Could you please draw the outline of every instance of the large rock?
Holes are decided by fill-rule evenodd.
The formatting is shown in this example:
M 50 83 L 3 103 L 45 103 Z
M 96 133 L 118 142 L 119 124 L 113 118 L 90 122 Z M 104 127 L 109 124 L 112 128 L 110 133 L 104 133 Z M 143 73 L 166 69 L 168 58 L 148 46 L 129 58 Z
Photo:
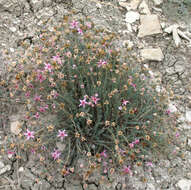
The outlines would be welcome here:
M 183 179 L 179 180 L 179 182 L 177 184 L 178 187 L 182 190 L 190 190 L 191 188 L 191 180 Z
M 146 49 L 142 49 L 141 52 L 141 56 L 143 59 L 144 60 L 158 61 L 162 61 L 164 57 L 162 52 L 160 48 L 148 48 Z
M 16 135 L 17 135 L 22 131 L 21 127 L 21 123 L 19 121 L 15 121 L 11 123 L 11 132 Z
M 131 24 L 132 23 L 136 21 L 137 20 L 139 20 L 140 16 L 138 12 L 132 11 L 130 11 L 126 13 L 126 19 L 125 17 L 126 22 Z
M 156 34 L 162 33 L 161 26 L 157 15 L 142 15 L 140 18 L 141 24 L 139 28 L 138 38 L 139 36 L 140 38 L 146 36 Z

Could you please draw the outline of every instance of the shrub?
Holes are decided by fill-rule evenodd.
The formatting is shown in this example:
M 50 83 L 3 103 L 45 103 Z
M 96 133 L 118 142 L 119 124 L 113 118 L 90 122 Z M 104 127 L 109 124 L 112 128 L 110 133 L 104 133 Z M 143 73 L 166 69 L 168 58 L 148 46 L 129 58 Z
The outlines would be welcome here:
M 24 103 L 24 108 L 26 113 L 20 136 L 20 143 L 25 151 L 31 148 L 35 151 L 40 151 L 45 150 L 52 159 L 61 161 L 65 166 L 76 163 L 74 161 L 82 156 L 93 157 L 99 162 L 104 159 L 108 159 L 117 164 L 125 165 L 125 161 L 130 160 L 135 161 L 144 160 L 146 155 L 153 151 L 157 153 L 166 148 L 169 140 L 166 127 L 170 122 L 166 113 L 165 93 L 158 93 L 152 85 L 147 69 L 140 69 L 129 62 L 129 55 L 122 57 L 120 51 L 117 50 L 114 42 L 117 38 L 117 35 L 102 29 L 96 28 L 90 19 L 84 19 L 74 20 L 69 16 L 65 16 L 64 22 L 54 28 L 53 32 L 45 30 L 38 32 L 33 48 L 26 47 L 25 43 L 22 44 L 25 48 L 24 52 L 9 69 L 15 74 L 11 80 L 12 84 L 10 91 L 12 98 Z M 125 167 L 124 170 L 127 174 L 130 167 Z

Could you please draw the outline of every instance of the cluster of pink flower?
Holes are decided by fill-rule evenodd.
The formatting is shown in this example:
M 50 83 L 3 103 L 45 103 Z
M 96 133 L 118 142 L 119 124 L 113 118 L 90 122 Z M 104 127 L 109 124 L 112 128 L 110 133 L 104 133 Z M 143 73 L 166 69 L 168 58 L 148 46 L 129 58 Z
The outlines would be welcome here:
M 98 94 L 97 93 L 93 96 L 91 96 L 90 101 L 91 102 L 88 102 L 86 101 L 88 97 L 89 96 L 85 95 L 83 100 L 80 100 L 80 104 L 79 107 L 81 107 L 81 105 L 84 109 L 86 105 L 91 105 L 89 106 L 95 107 L 93 106 L 97 104 L 97 103 L 100 99 L 99 97 L 98 99 Z
M 48 110 L 48 105 L 44 105 L 46 106 L 42 106 L 38 108 L 40 112 L 45 112 L 46 110 L 47 108 Z
M 139 139 L 136 139 L 136 140 L 129 144 L 130 148 L 133 148 L 135 144 L 139 144 L 140 140 L 139 142 Z
M 46 78 L 45 75 L 42 74 L 44 73 L 43 70 L 37 70 L 37 72 L 36 81 L 40 81 L 41 84 Z M 46 69 L 48 68 L 46 67 L 45 67 Z
M 126 106 L 128 102 L 129 104 L 129 101 L 125 100 L 124 100 L 123 99 L 122 104 L 123 105 L 118 107 L 119 110 L 122 110 L 123 107 L 122 106 Z
M 102 67 L 106 65 L 108 63 L 106 61 L 102 60 L 101 59 L 98 63 L 98 67 Z
M 62 63 L 61 57 L 57 55 L 55 56 L 53 56 L 53 60 L 56 62 L 59 62 L 57 63 L 61 65 Z
M 27 129 L 27 131 L 23 134 L 26 136 L 27 140 L 32 139 L 34 139 L 35 138 L 34 133 L 36 132 L 32 131 L 31 131 Z M 57 137 L 61 137 L 60 138 L 62 141 L 65 137 L 69 136 L 68 135 L 65 130 L 58 130 L 58 134 Z M 55 160 L 59 158 L 61 154 L 61 152 L 60 151 L 55 149 L 54 152 L 51 153 L 51 154 L 54 159 Z M 44 145 L 43 148 L 44 149 L 45 149 Z M 34 150 L 33 152 L 35 153 Z
M 82 29 L 78 26 L 80 24 L 76 21 L 74 20 L 69 24 L 71 25 L 70 28 L 73 29 L 77 29 L 78 33 L 81 35 L 83 35 L 83 33 Z

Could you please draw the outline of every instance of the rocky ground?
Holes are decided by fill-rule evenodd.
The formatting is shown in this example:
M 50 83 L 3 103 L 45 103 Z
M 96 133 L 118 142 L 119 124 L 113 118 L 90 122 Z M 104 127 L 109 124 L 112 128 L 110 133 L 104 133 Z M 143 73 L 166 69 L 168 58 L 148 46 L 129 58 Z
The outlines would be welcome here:
M 11 156 L 8 157 L 0 156 L 0 189 L 50 190 L 58 189 L 69 190 L 79 190 L 83 189 L 96 190 L 108 189 L 141 190 L 176 190 L 191 190 L 191 85 L 191 63 L 190 65 L 191 56 L 191 21 L 182 19 L 171 19 L 171 14 L 168 15 L 164 8 L 166 1 L 160 0 L 133 0 L 129 1 L 79 0 L 0 0 L 0 58 L 1 64 L 0 69 L 0 73 L 3 74 L 8 63 L 4 60 L 5 49 L 8 49 L 10 54 L 14 57 L 15 50 L 21 48 L 20 44 L 24 41 L 32 47 L 35 30 L 40 29 L 47 28 L 51 31 L 70 9 L 76 10 L 77 15 L 84 15 L 91 16 L 96 25 L 106 28 L 111 31 L 117 32 L 120 37 L 118 44 L 119 48 L 126 50 L 131 49 L 133 54 L 137 57 L 137 64 L 141 65 L 146 64 L 152 71 L 153 78 L 160 76 L 165 88 L 170 86 L 174 95 L 169 106 L 170 112 L 176 112 L 181 114 L 180 120 L 183 121 L 180 130 L 186 134 L 179 137 L 176 149 L 173 154 L 169 154 L 167 158 L 159 158 L 150 169 L 142 167 L 135 167 L 132 176 L 115 176 L 115 179 L 110 183 L 101 183 L 97 181 L 98 175 L 93 175 L 88 184 L 83 184 L 80 178 L 76 178 L 65 179 L 57 175 L 56 169 L 50 169 L 51 177 L 39 175 L 43 169 L 41 164 L 37 162 L 32 154 L 23 156 L 24 161 L 21 162 Z M 8 138 L 14 138 L 14 135 L 18 132 L 14 127 L 20 116 L 18 113 L 9 115 L 11 126 L 8 130 L 7 134 Z M 1 117 L 0 128 L 0 147 L 3 147 L 5 126 L 10 126 Z

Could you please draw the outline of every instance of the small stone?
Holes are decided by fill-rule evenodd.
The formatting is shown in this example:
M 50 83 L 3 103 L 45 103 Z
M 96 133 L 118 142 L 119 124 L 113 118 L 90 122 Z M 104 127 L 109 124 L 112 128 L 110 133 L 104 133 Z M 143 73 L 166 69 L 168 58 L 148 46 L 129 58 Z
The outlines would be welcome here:
M 191 122 L 191 111 L 187 111 L 186 114 L 186 120 L 189 122 Z
M 163 0 L 153 0 L 153 1 L 156 7 L 157 6 L 158 6 L 162 4 L 163 2 Z
M 12 32 L 16 32 L 17 29 L 14 27 L 10 27 L 10 29 Z
M 31 5 L 32 5 L 34 11 L 36 11 L 42 8 L 43 4 L 43 2 L 38 0 L 29 0 L 31 1 Z
M 22 131 L 21 127 L 21 123 L 19 121 L 15 121 L 11 123 L 11 132 L 16 135 L 17 135 Z
M 164 57 L 162 52 L 160 48 L 149 48 L 141 50 L 141 55 L 144 60 L 160 61 L 162 61 Z
M 52 4 L 52 0 L 44 0 L 44 6 L 47 7 L 51 6 Z
M 126 13 L 126 17 L 125 21 L 128 23 L 133 23 L 137 20 L 139 20 L 140 16 L 138 12 L 130 11 Z
M 172 114 L 173 113 L 177 111 L 177 110 L 176 106 L 172 103 L 170 103 L 168 108 Z
M 119 2 L 119 5 L 125 8 L 129 11 L 130 10 L 136 10 L 140 2 L 140 0 L 133 0 L 130 2 Z
M 179 180 L 179 182 L 177 184 L 178 187 L 182 190 L 190 190 L 191 188 L 191 180 L 183 179 Z
M 143 14 L 150 15 L 151 15 L 151 13 L 147 4 L 145 1 L 146 0 L 143 0 L 139 7 L 140 12 L 139 10 L 139 12 Z
M 145 189 L 150 190 L 154 190 L 155 188 L 155 187 L 152 183 L 148 183 L 147 186 L 147 188 Z
M 156 34 L 162 33 L 162 32 L 159 20 L 157 15 L 142 15 L 140 18 L 141 22 L 141 26 L 140 24 L 139 29 L 138 37 L 141 37 L 139 38 L 146 36 Z
M 173 38 L 175 42 L 176 47 L 180 47 L 179 46 L 181 42 L 181 40 L 178 34 L 177 28 L 175 27 L 174 26 L 172 30 Z
M 1 160 L 0 162 L 0 169 L 4 167 L 5 166 L 3 162 Z
M 7 165 L 1 169 L 0 170 L 0 175 L 5 174 L 3 173 L 7 173 L 6 172 L 11 170 L 11 166 L 9 165 Z
M 191 139 L 188 139 L 187 144 L 191 149 Z
M 10 48 L 10 50 L 13 54 L 14 50 L 15 52 L 14 48 Z
M 23 166 L 22 168 L 21 166 L 18 170 L 19 172 L 23 172 L 24 170 Z

